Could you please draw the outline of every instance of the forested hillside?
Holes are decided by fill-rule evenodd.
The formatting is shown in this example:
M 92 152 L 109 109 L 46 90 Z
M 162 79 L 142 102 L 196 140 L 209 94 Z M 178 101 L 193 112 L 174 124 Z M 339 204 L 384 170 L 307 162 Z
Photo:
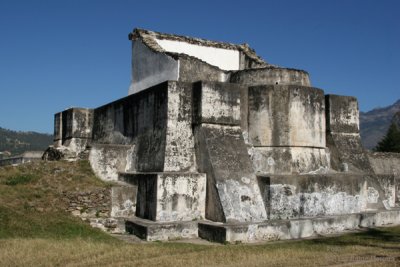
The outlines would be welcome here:
M 12 156 L 20 154 L 26 151 L 45 150 L 53 141 L 53 136 L 49 134 L 46 134 L 34 132 L 26 132 L 14 131 L 6 129 L 0 127 L 0 152 L 3 152 L 7 156 Z M 9 152 L 10 154 L 6 153 Z

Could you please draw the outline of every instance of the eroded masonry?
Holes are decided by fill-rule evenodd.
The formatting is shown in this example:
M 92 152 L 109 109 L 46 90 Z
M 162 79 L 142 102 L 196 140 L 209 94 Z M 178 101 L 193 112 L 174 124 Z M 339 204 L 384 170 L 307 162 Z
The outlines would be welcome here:
M 95 173 L 103 180 L 116 182 L 112 190 L 112 217 L 122 222 L 124 230 L 148 240 L 161 240 L 198 237 L 221 242 L 253 242 L 265 240 L 292 239 L 373 226 L 400 224 L 398 179 L 400 172 L 400 157 L 395 154 L 369 154 L 362 148 L 359 132 L 359 113 L 357 99 L 347 96 L 325 95 L 323 90 L 313 87 L 306 71 L 272 65 L 262 59 L 247 45 L 237 45 L 136 29 L 128 36 L 132 43 L 132 80 L 128 96 L 94 109 L 74 108 L 55 114 L 54 149 L 47 152 L 47 156 L 56 155 L 66 158 L 88 157 Z

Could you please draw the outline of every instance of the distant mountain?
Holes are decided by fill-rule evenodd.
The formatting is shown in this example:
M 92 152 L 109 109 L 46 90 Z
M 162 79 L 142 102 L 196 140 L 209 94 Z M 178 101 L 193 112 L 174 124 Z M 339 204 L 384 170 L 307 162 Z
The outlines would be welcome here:
M 367 112 L 360 112 L 360 132 L 363 145 L 368 149 L 373 149 L 386 133 L 388 128 L 390 125 L 392 120 L 400 122 L 400 115 L 394 115 L 400 111 L 400 99 L 392 105 L 385 107 L 381 108 L 377 108 Z
M 395 123 L 400 130 L 400 111 L 398 112 L 393 116 L 392 123 Z
M 13 156 L 21 154 L 26 151 L 36 151 L 45 150 L 53 141 L 53 136 L 49 134 L 46 134 L 34 132 L 30 132 L 14 131 L 6 129 L 0 127 L 0 152 L 0 156 Z

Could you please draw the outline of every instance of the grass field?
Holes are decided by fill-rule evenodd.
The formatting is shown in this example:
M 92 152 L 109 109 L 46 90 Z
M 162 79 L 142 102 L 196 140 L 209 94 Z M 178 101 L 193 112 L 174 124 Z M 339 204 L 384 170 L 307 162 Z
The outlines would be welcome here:
M 90 227 L 79 219 L 73 217 L 62 211 L 62 203 L 58 198 L 62 190 L 78 190 L 89 187 L 103 187 L 108 185 L 97 180 L 90 171 L 87 162 L 70 163 L 66 162 L 37 163 L 18 167 L 0 168 L 0 266 L 202 266 L 400 266 L 400 227 L 369 229 L 361 232 L 326 238 L 247 245 L 240 244 L 230 245 L 208 244 L 204 245 L 176 242 L 127 243 Z

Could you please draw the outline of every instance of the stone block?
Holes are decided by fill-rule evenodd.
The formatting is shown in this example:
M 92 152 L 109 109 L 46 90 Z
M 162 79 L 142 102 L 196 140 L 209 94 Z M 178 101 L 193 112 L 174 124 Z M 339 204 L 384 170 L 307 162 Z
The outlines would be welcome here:
M 233 126 L 209 124 L 201 124 L 196 130 L 195 138 L 197 143 L 196 159 L 198 160 L 199 170 L 207 174 L 207 185 L 206 218 L 215 221 L 225 222 L 230 221 L 257 221 L 266 219 L 266 213 L 257 182 L 247 151 L 242 134 L 241 130 L 239 126 Z
M 396 207 L 396 204 L 400 202 L 399 199 L 399 189 L 398 180 L 399 180 L 398 176 L 387 174 L 378 174 L 377 176 L 376 174 L 377 180 L 382 189 L 384 193 L 384 203 L 385 207 L 390 208 Z
M 213 82 L 206 82 L 202 81 L 193 84 L 193 108 L 194 122 L 198 124 L 204 123 L 230 125 L 240 125 L 241 116 L 240 113 L 240 100 L 242 87 L 236 84 Z
M 65 140 L 63 140 L 62 147 L 60 148 L 66 148 L 66 153 L 62 152 L 64 153 L 64 157 L 65 159 L 69 157 L 71 158 L 69 159 L 76 159 L 79 155 L 79 154 L 85 150 L 89 144 L 90 140 L 86 138 L 69 138 Z
M 62 141 L 62 112 L 61 112 L 54 114 L 54 146 L 58 147 L 59 146 L 61 145 Z
M 324 173 L 328 171 L 330 167 L 329 155 L 327 154 L 326 149 L 321 148 L 303 147 L 250 147 L 249 152 L 253 165 L 254 170 L 259 173 L 282 174 L 294 174 L 298 173 L 302 174 L 311 173 Z
M 199 81 L 225 82 L 228 80 L 229 74 L 225 71 L 217 67 L 200 60 L 194 57 L 182 55 L 179 59 L 179 77 L 178 81 L 185 82 L 189 82 L 191 83 Z
M 340 216 L 322 217 L 317 217 L 312 219 L 313 223 L 313 227 L 315 234 L 320 235 L 324 235 L 335 234 L 350 230 L 354 230 L 359 228 L 360 217 L 363 216 L 359 213 L 354 214 L 348 214 Z
M 163 171 L 168 172 L 196 172 L 194 141 L 192 126 L 192 84 L 179 82 L 170 82 L 168 89 L 168 110 L 165 154 Z
M 368 156 L 365 152 L 361 142 L 361 138 L 359 132 L 359 116 L 358 103 L 355 97 L 332 95 L 326 95 L 325 99 L 326 103 L 327 136 L 327 146 L 331 152 L 331 166 L 334 170 L 343 171 L 373 173 L 373 170 L 369 161 Z
M 266 241 L 286 240 L 313 237 L 321 235 L 336 234 L 348 230 L 357 230 L 363 227 L 372 227 L 396 224 L 400 223 L 400 209 L 395 209 L 397 210 L 350 214 L 334 216 L 316 217 L 304 219 L 280 220 L 273 220 L 262 222 L 222 223 L 208 222 L 200 222 L 198 226 L 199 230 L 199 237 L 215 242 L 226 243 L 250 243 Z
M 271 241 L 291 239 L 295 239 L 300 237 L 308 237 L 313 236 L 311 220 L 301 221 L 291 221 L 281 220 L 279 221 L 251 222 L 231 223 L 200 222 L 198 226 L 199 230 L 199 237 L 215 242 L 226 243 L 252 243 L 264 241 Z M 307 231 L 302 231 L 303 229 L 307 229 Z
M 148 172 L 174 171 L 178 172 L 190 172 L 195 170 L 194 143 L 192 128 L 192 89 L 191 84 L 168 81 L 95 109 L 94 116 L 93 138 L 95 143 L 132 146 L 132 157 L 129 171 Z
M 145 219 L 156 221 L 180 221 L 200 219 L 205 217 L 206 178 L 205 174 L 193 173 L 139 173 L 134 175 L 138 185 L 136 216 Z
M 360 226 L 365 227 L 378 227 L 388 225 L 398 225 L 400 222 L 400 212 L 398 208 L 389 211 L 373 212 L 365 213 L 361 214 L 360 222 Z
M 387 153 L 376 152 L 372 153 L 368 153 L 368 158 L 370 162 L 371 166 L 376 174 L 386 174 L 398 176 L 399 176 L 400 179 L 400 153 Z
M 279 175 L 262 176 L 258 175 L 259 182 L 269 219 L 287 219 L 322 216 L 350 214 L 363 212 L 373 209 L 384 209 L 383 203 L 386 199 L 384 192 L 376 181 L 376 177 L 368 175 L 356 174 L 345 174 L 340 173 L 336 174 Z
M 71 108 L 62 112 L 61 118 L 62 124 L 61 128 L 62 130 L 62 136 L 63 144 L 67 139 L 74 138 L 87 139 L 91 138 L 92 133 L 93 121 L 93 110 L 84 108 Z
M 372 168 L 366 152 L 362 146 L 360 135 L 357 133 L 341 133 L 329 132 L 327 135 L 327 146 L 331 153 L 331 166 L 333 170 L 340 171 L 358 172 L 369 173 L 374 173 Z M 344 165 L 347 168 L 343 168 Z
M 164 222 L 156 222 L 145 220 L 138 218 L 134 218 L 126 221 L 125 225 L 126 231 L 130 234 L 134 234 L 140 238 L 149 241 L 163 241 L 185 239 L 198 238 L 198 221 L 186 221 Z
M 270 85 L 268 86 L 258 86 L 249 88 L 248 97 L 248 128 L 249 142 L 254 146 L 287 146 L 291 147 L 298 146 L 325 148 L 325 109 L 324 92 L 319 89 L 309 87 L 286 85 Z
M 94 143 L 121 145 L 131 145 L 135 156 L 133 159 L 132 170 L 139 171 L 163 171 L 167 127 L 168 107 L 168 90 L 170 83 L 164 82 L 139 93 L 131 95 L 116 101 L 95 109 L 94 114 L 93 139 Z
M 89 161 L 92 168 L 97 177 L 105 181 L 118 181 L 119 173 L 127 171 L 133 168 L 133 164 L 135 163 L 134 147 L 129 145 L 119 145 L 97 144 L 92 144 L 89 154 Z
M 354 97 L 349 96 L 329 95 L 325 95 L 326 107 L 326 111 L 327 131 L 335 133 L 359 133 L 359 111 L 357 99 Z
M 179 61 L 163 53 L 155 53 L 150 49 L 140 40 L 137 40 L 132 43 L 132 70 L 131 74 L 132 80 L 129 90 L 129 95 L 145 90 L 153 86 L 161 83 L 167 80 L 178 80 L 179 74 Z
M 238 71 L 232 74 L 230 78 L 230 82 L 235 83 L 243 84 L 251 86 L 260 85 L 290 85 L 311 86 L 311 85 L 308 73 L 306 71 L 293 69 L 272 67 L 267 68 L 245 69 L 247 70 Z
M 131 185 L 114 185 L 111 189 L 111 216 L 115 218 L 116 217 L 131 217 L 135 215 L 136 209 L 137 186 Z

